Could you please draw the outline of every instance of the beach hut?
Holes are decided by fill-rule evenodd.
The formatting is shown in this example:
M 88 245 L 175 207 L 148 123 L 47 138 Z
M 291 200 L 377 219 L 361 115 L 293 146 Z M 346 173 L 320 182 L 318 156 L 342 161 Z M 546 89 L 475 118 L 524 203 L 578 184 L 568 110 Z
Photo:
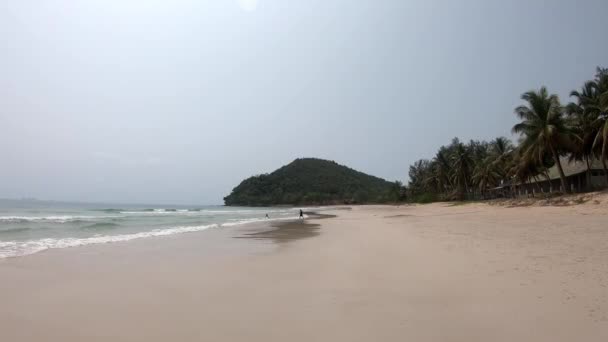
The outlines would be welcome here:
M 592 191 L 604 188 L 608 186 L 601 161 L 598 159 L 589 160 L 589 169 L 585 161 L 570 161 L 563 156 L 560 160 L 564 174 L 566 177 L 566 182 L 571 192 L 583 192 Z M 511 187 L 514 196 L 527 196 L 534 195 L 538 193 L 544 193 L 563 192 L 559 171 L 557 166 L 553 166 L 544 174 L 538 175 L 537 180 L 531 180 L 527 183 L 518 182 Z

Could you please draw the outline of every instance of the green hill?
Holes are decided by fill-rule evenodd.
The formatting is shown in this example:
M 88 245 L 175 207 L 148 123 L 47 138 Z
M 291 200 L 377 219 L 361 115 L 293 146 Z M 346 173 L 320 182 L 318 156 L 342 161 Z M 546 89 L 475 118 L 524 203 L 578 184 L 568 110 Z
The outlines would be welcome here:
M 398 183 L 391 183 L 383 179 L 362 173 L 332 161 L 312 158 L 297 159 L 291 163 L 271 173 L 250 177 L 233 189 L 231 194 L 224 198 L 225 204 L 231 206 L 254 206 L 311 204 L 320 205 L 324 204 L 379 203 L 398 200 L 400 187 Z

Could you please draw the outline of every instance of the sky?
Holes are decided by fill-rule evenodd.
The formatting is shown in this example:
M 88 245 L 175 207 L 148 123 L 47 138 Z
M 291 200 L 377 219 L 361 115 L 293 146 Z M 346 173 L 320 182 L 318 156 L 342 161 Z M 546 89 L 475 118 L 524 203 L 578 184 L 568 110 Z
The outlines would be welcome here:
M 0 198 L 31 197 L 56 200 L 131 203 L 217 204 L 244 178 L 271 171 L 301 156 L 330 159 L 388 180 L 407 181 L 408 168 L 416 159 L 433 157 L 438 147 L 457 137 L 464 141 L 509 136 L 516 119 L 513 113 L 523 92 L 545 85 L 566 103 L 569 92 L 593 77 L 597 65 L 608 66 L 605 20 L 608 0 L 553 1 L 527 0 L 350 0 L 174 0 L 170 1 L 150 0 L 4 0 L 0 6 Z

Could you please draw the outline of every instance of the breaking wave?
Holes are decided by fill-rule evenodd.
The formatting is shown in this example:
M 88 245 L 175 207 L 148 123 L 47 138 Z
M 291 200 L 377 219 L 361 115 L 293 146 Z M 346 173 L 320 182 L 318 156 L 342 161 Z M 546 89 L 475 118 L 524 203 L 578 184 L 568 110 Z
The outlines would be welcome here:
M 93 230 L 91 231 L 101 230 L 112 229 L 120 227 L 120 225 L 115 223 L 109 222 L 97 222 L 99 223 L 95 223 L 81 227 L 81 229 L 86 230 Z
M 202 231 L 210 228 L 219 227 L 216 223 L 210 225 L 175 227 L 135 233 L 119 235 L 102 235 L 84 238 L 74 238 L 70 237 L 64 238 L 48 238 L 26 241 L 0 241 L 0 258 L 14 257 L 32 254 L 42 251 L 50 249 L 66 248 L 96 244 L 102 244 L 114 242 L 123 242 L 142 238 L 157 237 L 192 232 Z
M 81 216 L 63 215 L 58 216 L 0 216 L 0 223 L 14 223 L 37 222 L 62 223 L 70 222 L 87 221 L 92 221 L 100 219 L 115 218 L 122 217 L 120 216 Z

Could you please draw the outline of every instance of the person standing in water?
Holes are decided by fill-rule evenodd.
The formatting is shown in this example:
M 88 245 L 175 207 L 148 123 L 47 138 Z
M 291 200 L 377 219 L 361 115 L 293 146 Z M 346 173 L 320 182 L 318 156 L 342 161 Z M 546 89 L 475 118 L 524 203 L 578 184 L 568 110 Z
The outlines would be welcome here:
M 300 208 L 300 212 L 299 217 L 300 219 L 304 219 L 303 212 Z

